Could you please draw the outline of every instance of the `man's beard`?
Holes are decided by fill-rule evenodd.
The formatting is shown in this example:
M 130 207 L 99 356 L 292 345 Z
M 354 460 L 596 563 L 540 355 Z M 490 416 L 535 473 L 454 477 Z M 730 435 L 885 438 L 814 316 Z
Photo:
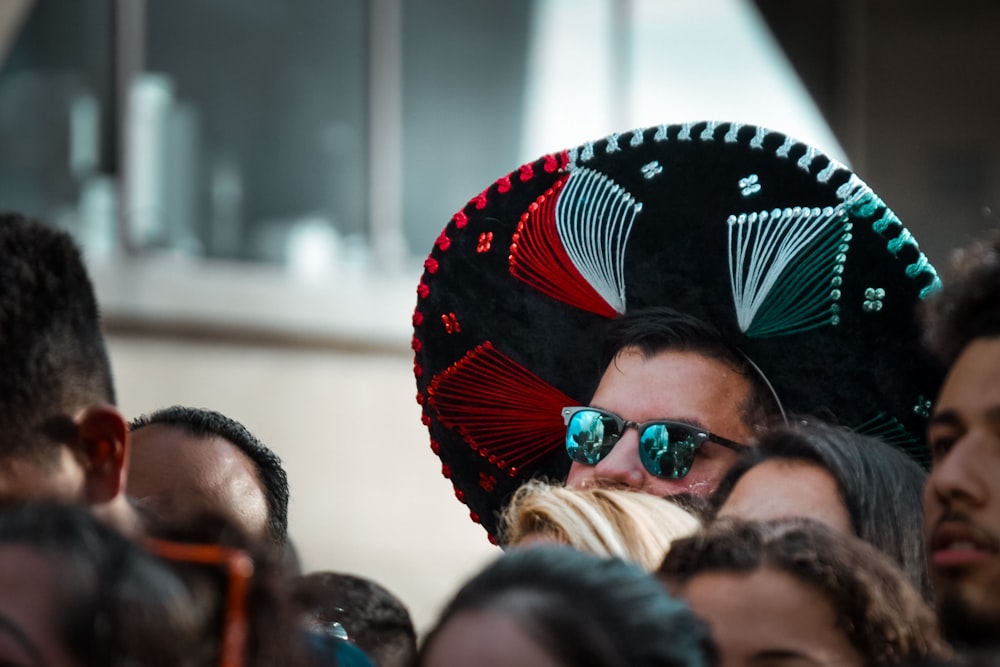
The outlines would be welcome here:
M 955 585 L 951 590 L 938 591 L 937 608 L 939 623 L 943 636 L 957 649 L 993 649 L 1000 648 L 1000 608 L 974 608 L 974 604 L 963 594 L 961 585 Z

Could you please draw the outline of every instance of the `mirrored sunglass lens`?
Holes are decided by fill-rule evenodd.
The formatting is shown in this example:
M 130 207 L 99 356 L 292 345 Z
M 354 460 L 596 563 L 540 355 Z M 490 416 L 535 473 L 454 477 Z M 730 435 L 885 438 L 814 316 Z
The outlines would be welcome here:
M 640 436 L 639 452 L 641 461 L 646 469 L 654 475 L 669 479 L 681 479 L 690 472 L 698 445 L 698 440 L 693 433 L 688 432 L 681 428 L 664 424 L 653 424 L 646 427 Z
M 566 449 L 571 459 L 591 465 L 596 465 L 610 450 L 614 444 L 617 431 L 617 425 L 613 419 L 595 411 L 580 411 L 572 416 L 567 427 L 566 442 Z

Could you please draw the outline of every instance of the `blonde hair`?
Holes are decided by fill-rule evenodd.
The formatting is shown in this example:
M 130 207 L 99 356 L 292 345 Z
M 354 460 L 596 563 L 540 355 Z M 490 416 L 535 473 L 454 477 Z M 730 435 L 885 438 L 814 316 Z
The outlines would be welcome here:
M 616 557 L 636 563 L 648 571 L 656 571 L 673 540 L 693 534 L 700 528 L 700 522 L 694 515 L 669 500 L 641 492 L 614 488 L 573 489 L 532 479 L 517 490 L 504 511 L 501 521 L 505 546 L 516 546 L 526 541 L 540 539 L 567 544 L 581 551 L 605 557 Z

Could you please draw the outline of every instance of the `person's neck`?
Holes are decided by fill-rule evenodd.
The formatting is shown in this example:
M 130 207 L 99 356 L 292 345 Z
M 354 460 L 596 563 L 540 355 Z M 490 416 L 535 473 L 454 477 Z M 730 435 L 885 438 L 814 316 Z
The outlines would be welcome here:
M 136 539 L 142 537 L 145 533 L 143 521 L 139 513 L 126 498 L 125 494 L 121 493 L 112 500 L 101 505 L 96 505 L 91 508 L 94 515 L 102 521 L 116 529 L 130 539 Z

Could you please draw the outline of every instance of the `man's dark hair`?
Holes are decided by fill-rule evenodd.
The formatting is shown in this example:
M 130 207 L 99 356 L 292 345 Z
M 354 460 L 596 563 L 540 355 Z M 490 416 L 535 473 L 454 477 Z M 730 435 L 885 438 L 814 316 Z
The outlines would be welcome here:
M 884 667 L 910 665 L 922 659 L 944 654 L 945 646 L 940 639 L 933 612 L 894 564 L 870 545 L 816 521 L 805 519 L 789 519 L 769 522 L 721 521 L 692 536 L 674 541 L 658 572 L 658 576 L 672 590 L 682 594 L 686 584 L 699 575 L 709 573 L 749 573 L 765 568 L 785 573 L 822 594 L 836 613 L 836 624 L 863 658 L 864 664 Z
M 756 465 L 769 460 L 801 461 L 816 465 L 827 472 L 834 479 L 856 535 L 893 559 L 927 601 L 932 597 L 925 550 L 922 499 L 927 473 L 907 455 L 875 438 L 859 434 L 845 428 L 814 421 L 775 428 L 761 435 L 757 447 L 747 450 L 721 481 L 711 501 L 715 512 L 721 508 L 742 476 Z
M 136 431 L 149 425 L 161 425 L 176 428 L 195 438 L 222 438 L 230 442 L 246 455 L 253 463 L 265 492 L 268 509 L 268 534 L 275 543 L 282 544 L 287 540 L 287 511 L 289 499 L 289 489 L 287 475 L 278 456 L 260 441 L 241 423 L 217 411 L 183 406 L 172 406 L 138 417 L 130 422 L 130 431 Z
M 927 348 L 946 365 L 951 366 L 964 348 L 975 338 L 1000 336 L 1000 233 L 995 233 L 991 239 L 978 242 L 954 252 L 949 272 L 945 274 L 943 288 L 923 303 L 921 313 L 925 330 L 924 339 Z
M 749 401 L 741 407 L 742 418 L 750 428 L 762 428 L 781 421 L 781 409 L 774 394 L 761 373 L 741 351 L 727 341 L 716 327 L 693 316 L 665 307 L 652 307 L 630 311 L 611 323 L 603 341 L 600 360 L 602 372 L 612 364 L 620 352 L 630 348 L 638 350 L 647 358 L 665 351 L 694 352 L 724 364 L 746 378 L 751 386 Z
M 96 298 L 79 250 L 69 235 L 18 214 L 4 213 L 0 215 L 0 432 L 0 456 L 31 456 L 41 460 L 61 441 L 67 423 L 80 408 L 97 403 L 115 404 L 115 396 L 111 368 L 100 323 Z
M 683 603 L 667 593 L 654 578 L 636 565 L 583 553 L 566 546 L 545 545 L 514 550 L 500 557 L 465 584 L 443 611 L 434 629 L 426 637 L 421 648 L 422 659 L 444 626 L 458 614 L 469 611 L 488 611 L 506 616 L 539 645 L 559 665 L 588 665 L 595 667 L 701 667 L 717 663 L 717 656 L 706 625 Z
M 368 578 L 333 572 L 316 572 L 294 579 L 291 584 L 293 599 L 318 627 L 327 628 L 338 622 L 351 640 L 381 667 L 410 667 L 416 655 L 416 633 L 410 616 L 404 604 L 388 590 Z
M 189 654 L 203 642 L 203 626 L 191 612 L 194 601 L 181 578 L 160 561 L 102 523 L 84 508 L 45 502 L 5 507 L 0 513 L 0 546 L 25 548 L 50 566 L 55 576 L 58 599 L 54 607 L 58 617 L 50 619 L 57 632 L 57 640 L 79 665 L 135 665 L 163 666 L 190 665 Z

